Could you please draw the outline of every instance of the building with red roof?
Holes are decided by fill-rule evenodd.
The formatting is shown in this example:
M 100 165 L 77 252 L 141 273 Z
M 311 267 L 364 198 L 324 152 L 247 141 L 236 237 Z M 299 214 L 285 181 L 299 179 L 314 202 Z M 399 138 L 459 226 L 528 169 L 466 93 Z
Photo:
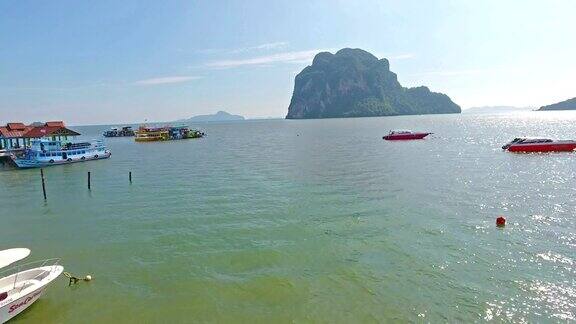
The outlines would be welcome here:
M 33 127 L 28 130 L 23 134 L 23 138 L 31 139 L 35 139 L 47 137 L 51 137 L 54 141 L 57 138 L 67 140 L 67 137 L 72 137 L 80 135 L 79 133 L 69 129 L 64 126 L 51 126 L 47 123 L 43 126 L 37 127 Z
M 29 128 L 27 128 L 24 124 L 20 123 L 9 123 L 5 126 L 0 128 L 0 138 L 10 139 L 11 138 L 22 138 Z
M 9 123 L 5 126 L 8 128 L 15 130 L 23 130 L 27 127 L 22 123 Z
M 12 150 L 20 150 L 29 146 L 32 139 L 49 138 L 53 140 L 65 141 L 81 134 L 66 127 L 63 121 L 50 121 L 42 124 L 36 123 L 30 125 L 26 125 L 22 123 L 18 122 L 7 123 L 6 126 L 0 126 L 0 152 L 4 152 Z
M 45 126 L 52 127 L 65 127 L 64 122 L 62 121 L 49 121 L 45 123 Z

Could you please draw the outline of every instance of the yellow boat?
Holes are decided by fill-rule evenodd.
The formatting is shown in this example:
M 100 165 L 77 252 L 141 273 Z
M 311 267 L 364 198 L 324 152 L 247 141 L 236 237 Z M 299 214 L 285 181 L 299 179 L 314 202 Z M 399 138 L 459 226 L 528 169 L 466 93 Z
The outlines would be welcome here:
M 140 142 L 164 141 L 185 139 L 200 138 L 204 137 L 206 134 L 198 130 L 192 130 L 186 126 L 169 126 L 161 127 L 157 128 L 149 127 L 142 125 L 135 133 L 135 141 Z
M 135 132 L 136 136 L 135 137 L 135 141 L 140 142 L 163 141 L 169 140 L 169 131 L 165 128 L 151 128 L 141 126 L 139 130 Z

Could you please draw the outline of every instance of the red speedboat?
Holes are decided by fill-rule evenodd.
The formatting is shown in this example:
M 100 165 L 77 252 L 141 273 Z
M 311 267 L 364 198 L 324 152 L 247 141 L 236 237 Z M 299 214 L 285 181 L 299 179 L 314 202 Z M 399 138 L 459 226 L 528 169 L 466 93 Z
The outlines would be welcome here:
M 559 140 L 555 141 L 550 139 L 534 138 L 515 138 L 514 140 L 507 144 L 502 147 L 504 150 L 508 150 L 510 152 L 571 152 L 576 150 L 576 141 L 572 140 Z
M 384 136 L 383 137 L 384 140 L 413 140 L 422 139 L 431 134 L 433 133 L 430 133 L 413 132 L 409 130 L 391 130 L 388 135 Z

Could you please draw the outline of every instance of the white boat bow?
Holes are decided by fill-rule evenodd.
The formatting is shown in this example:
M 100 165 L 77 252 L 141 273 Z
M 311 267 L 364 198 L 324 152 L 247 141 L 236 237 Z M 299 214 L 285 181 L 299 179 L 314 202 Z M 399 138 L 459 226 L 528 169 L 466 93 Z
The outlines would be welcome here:
M 13 263 L 21 260 L 27 257 L 31 252 L 29 249 L 25 248 L 11 248 L 13 249 L 9 249 L 0 251 L 0 269 L 5 267 L 8 266 Z
M 59 265 L 59 259 L 50 259 L 19 265 L 1 272 L 0 274 L 0 323 L 4 323 L 20 313 L 42 296 L 48 284 L 58 277 L 64 270 L 63 266 Z M 9 249 L 11 250 L 0 251 L 0 266 L 5 266 L 22 259 L 29 255 L 30 250 L 26 249 Z

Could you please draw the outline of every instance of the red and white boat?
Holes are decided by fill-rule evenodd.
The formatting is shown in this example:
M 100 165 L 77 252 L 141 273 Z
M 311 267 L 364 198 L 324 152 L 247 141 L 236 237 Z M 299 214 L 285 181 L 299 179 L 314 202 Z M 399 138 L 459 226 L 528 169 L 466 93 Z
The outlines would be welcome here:
M 413 140 L 422 139 L 431 134 L 433 133 L 414 132 L 409 130 L 391 130 L 388 135 L 384 136 L 383 137 L 384 140 Z
M 507 144 L 501 148 L 510 152 L 571 152 L 576 150 L 576 141 L 572 140 L 556 140 L 540 138 L 515 138 L 514 140 Z
M 58 264 L 59 259 L 49 259 L 20 265 L 0 273 L 0 323 L 4 323 L 20 313 L 39 299 L 46 289 L 48 285 L 60 275 L 63 271 L 63 267 Z M 25 248 L 16 248 L 0 251 L 0 269 L 12 264 L 25 258 L 30 254 L 30 250 Z

